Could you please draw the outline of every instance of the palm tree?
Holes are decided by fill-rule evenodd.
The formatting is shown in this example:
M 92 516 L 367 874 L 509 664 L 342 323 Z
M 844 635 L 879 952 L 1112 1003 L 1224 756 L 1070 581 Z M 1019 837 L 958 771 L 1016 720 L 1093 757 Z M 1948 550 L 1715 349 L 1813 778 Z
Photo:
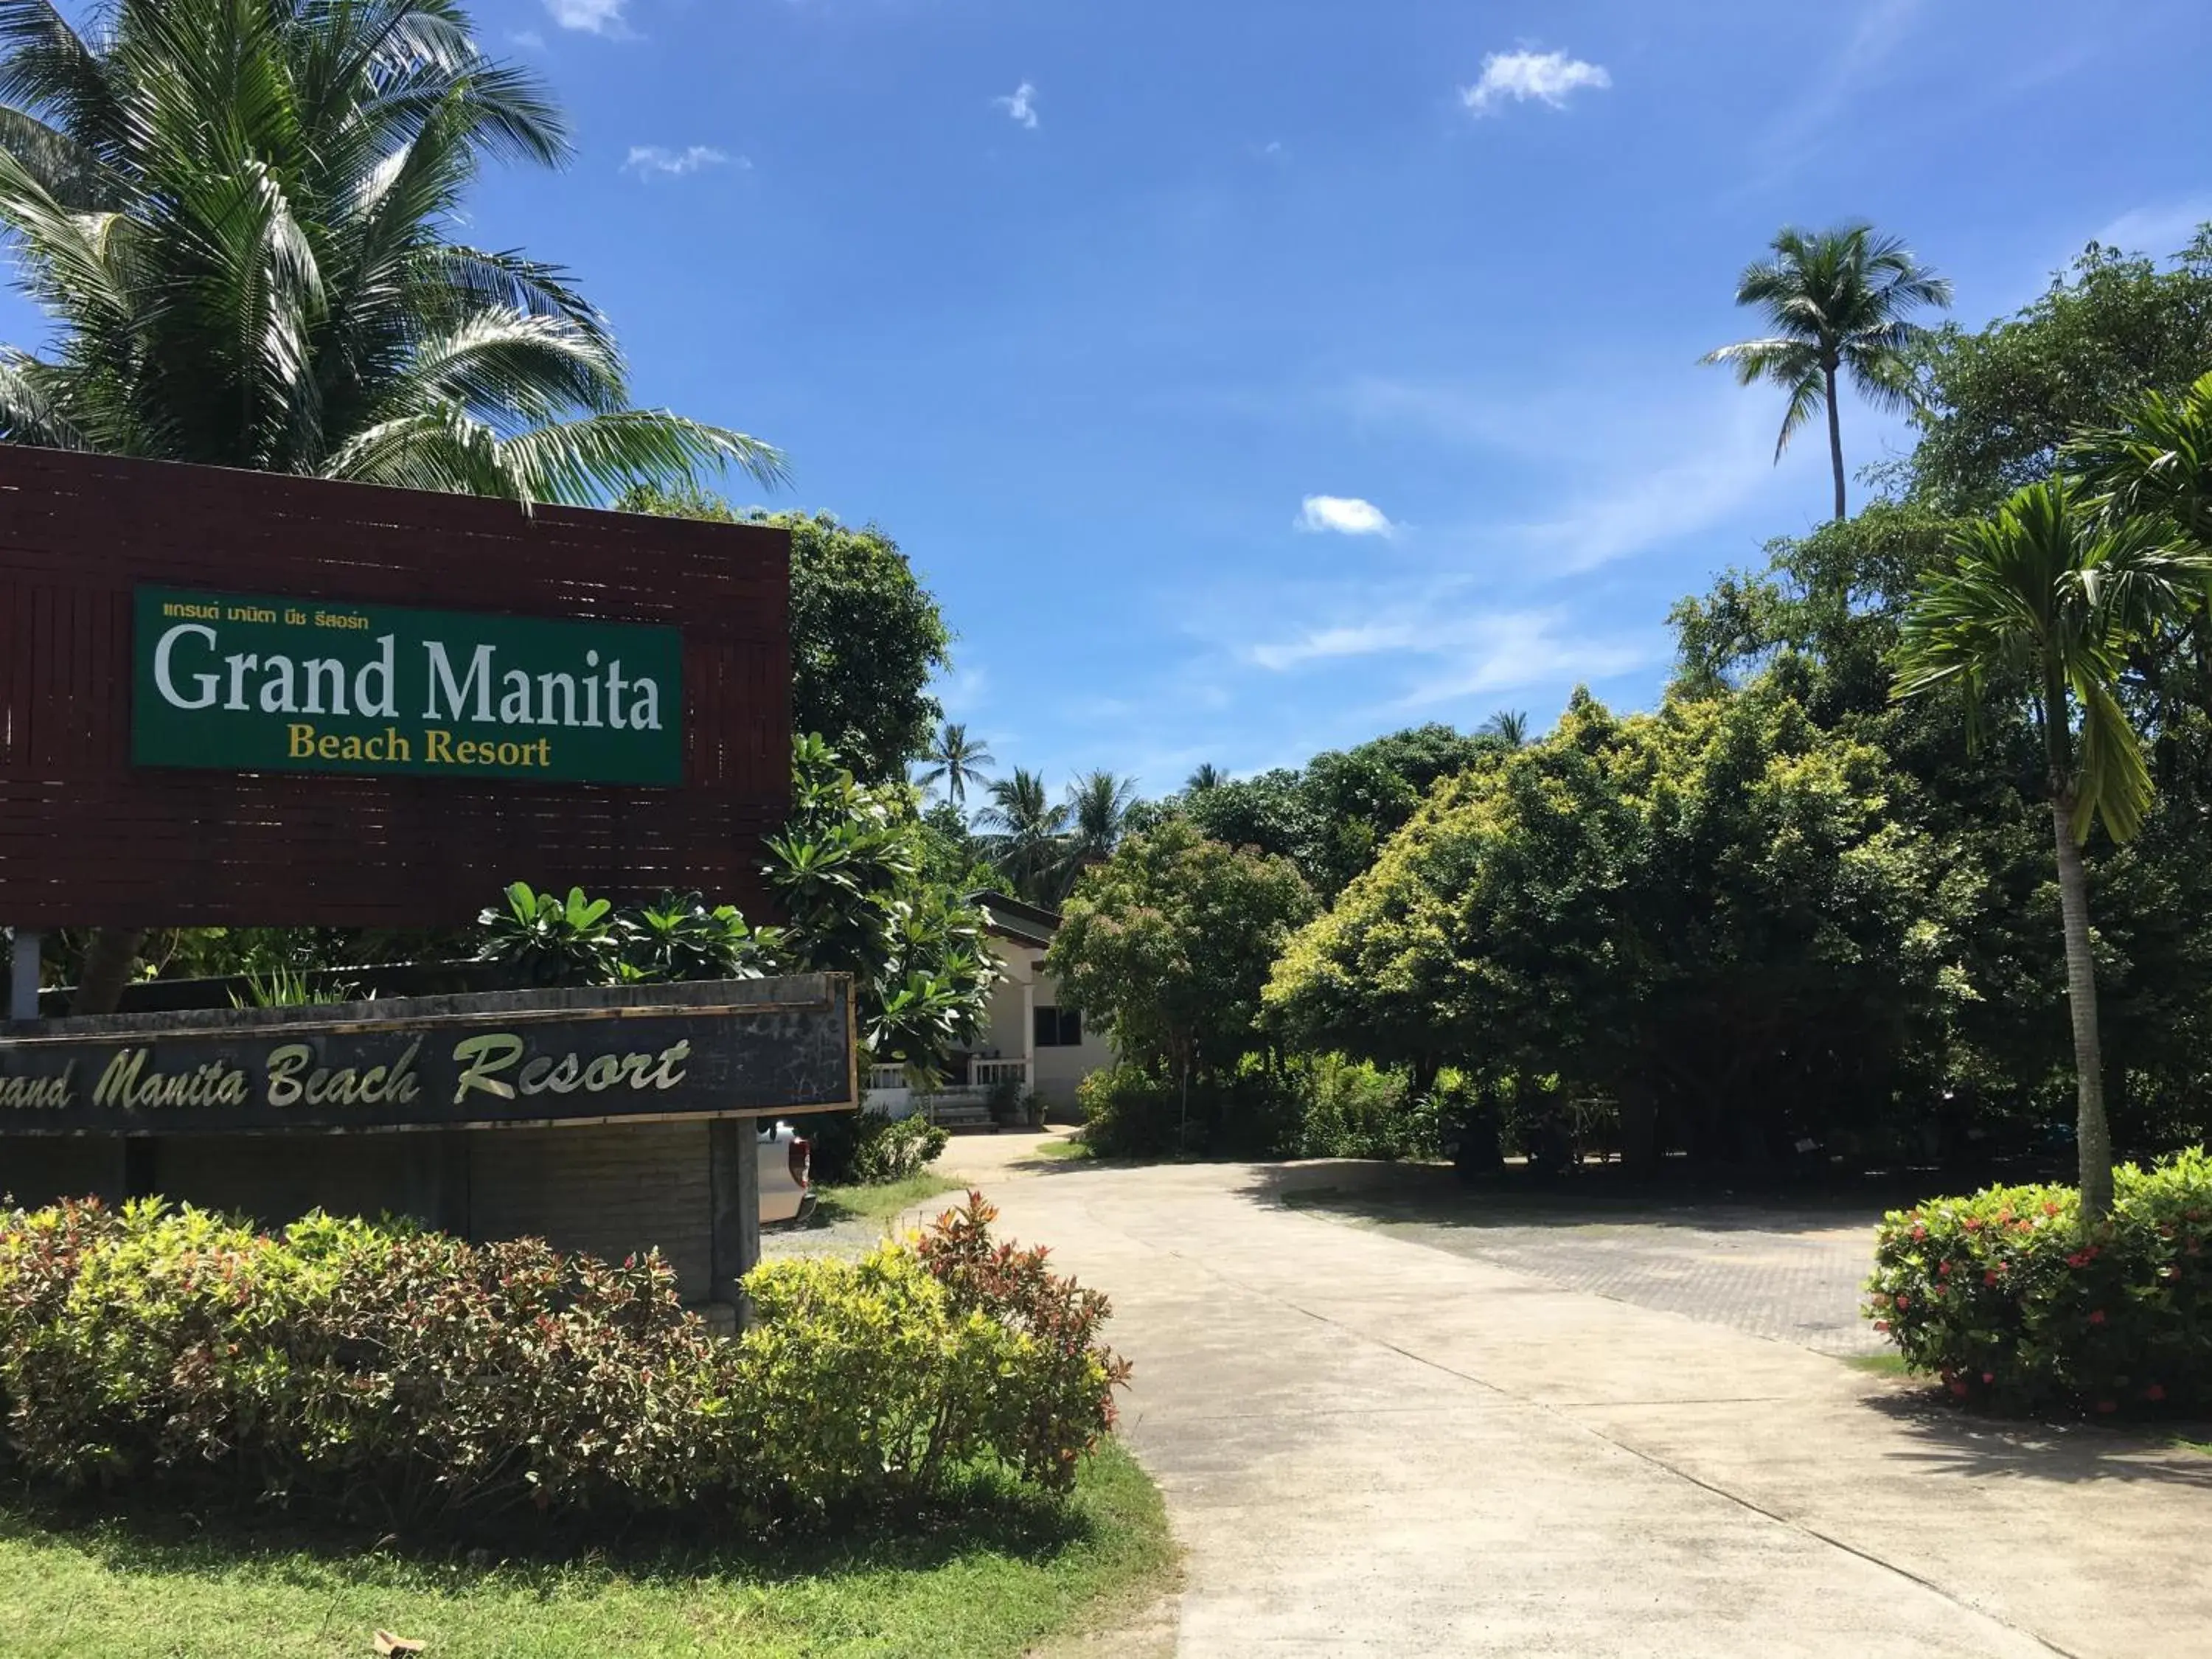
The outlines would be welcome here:
M 943 784 L 946 798 L 956 809 L 964 812 L 968 787 L 988 782 L 982 769 L 995 762 L 985 741 L 970 738 L 963 723 L 947 722 L 922 757 L 929 764 L 917 776 L 916 782 L 926 790 Z
M 2212 549 L 2212 373 L 2208 373 L 2179 395 L 2149 392 L 2118 410 L 2119 425 L 2081 434 L 2066 449 L 2108 509 L 2123 517 L 2167 516 L 2175 520 L 2197 545 Z
M 1923 331 L 1905 317 L 1920 307 L 1948 307 L 1952 284 L 1920 264 L 1902 242 L 1861 223 L 1817 233 L 1787 228 L 1773 240 L 1771 258 L 1753 263 L 1741 275 L 1735 303 L 1760 308 L 1774 334 L 1719 348 L 1700 361 L 1732 365 L 1742 386 L 1767 379 L 1790 393 L 1776 449 L 1777 462 L 1796 431 L 1816 410 L 1826 410 L 1833 476 L 1835 519 L 1846 517 L 1847 504 L 1838 405 L 1838 379 L 1846 373 L 1860 392 L 1880 408 L 1901 411 L 1916 405 L 1907 349 Z
M 1505 747 L 1517 749 L 1526 745 L 1528 719 L 1524 710 L 1499 710 L 1492 714 L 1478 730 L 1477 735 L 1495 738 Z
M 568 150 L 562 120 L 533 75 L 483 57 L 459 0 L 112 0 L 81 34 L 51 0 L 0 0 L 0 221 L 25 288 L 53 322 L 44 354 L 0 347 L 0 441 L 489 495 L 521 502 L 592 503 L 641 483 L 684 489 L 730 462 L 767 481 L 783 471 L 777 452 L 744 434 L 629 404 L 625 366 L 605 323 L 555 266 L 447 240 L 470 185 L 488 158 L 556 164 Z M 80 1011 L 112 1009 L 143 940 L 143 929 L 106 928 L 94 936 L 80 983 Z
M 1068 808 L 1051 804 L 1042 776 L 1018 767 L 1011 776 L 989 784 L 991 804 L 978 813 L 978 821 L 988 831 L 983 842 L 990 857 L 1024 898 L 1048 906 L 1059 901 L 1058 883 L 1067 860 Z
M 781 475 L 778 453 L 750 437 L 629 404 L 625 366 L 605 323 L 555 266 L 447 240 L 482 163 L 495 157 L 554 165 L 568 151 L 563 121 L 534 76 L 481 56 L 459 0 L 113 0 L 81 35 L 51 0 L 0 0 L 0 213 L 25 287 L 55 322 L 46 353 L 0 352 L 0 435 L 15 441 L 546 502 L 592 504 L 641 482 L 684 486 L 729 462 L 768 480 Z
M 2138 737 L 2118 696 L 2128 651 L 2187 615 L 2198 601 L 2212 556 L 2174 544 L 2171 526 L 2157 520 L 2100 517 L 2065 480 L 2053 481 L 2019 490 L 1994 518 L 1966 526 L 1954 536 L 1954 565 L 1926 579 L 1902 623 L 1894 696 L 1904 699 L 1954 682 L 1966 694 L 1970 716 L 1989 689 L 2026 702 L 2043 736 L 2055 844 L 2078 1093 L 2079 1176 L 2085 1222 L 2108 1212 L 2112 1193 L 2112 1151 L 2104 1101 L 2095 981 L 2081 847 L 2096 820 L 2120 843 L 2137 834 L 2151 801 L 2152 785 Z
M 1225 774 L 1212 762 L 1202 763 L 1190 774 L 1184 785 L 1185 792 L 1191 793 L 1200 793 L 1220 787 L 1228 781 Z
M 1109 857 L 1120 841 L 1129 810 L 1136 798 L 1136 780 L 1119 777 L 1109 770 L 1097 769 L 1086 774 L 1068 789 L 1067 812 L 1073 840 L 1068 867 L 1070 877 L 1085 864 Z

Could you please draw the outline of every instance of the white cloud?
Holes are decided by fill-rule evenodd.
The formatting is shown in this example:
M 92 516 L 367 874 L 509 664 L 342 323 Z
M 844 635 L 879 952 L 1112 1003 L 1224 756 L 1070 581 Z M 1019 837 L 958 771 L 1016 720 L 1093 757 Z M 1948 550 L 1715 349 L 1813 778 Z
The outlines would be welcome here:
M 522 29 L 510 33 L 509 40 L 518 49 L 532 52 L 538 52 L 545 50 L 546 43 L 544 36 L 536 29 Z
M 1305 497 L 1295 526 L 1303 532 L 1331 532 L 1352 536 L 1376 535 L 1389 537 L 1396 528 L 1381 508 L 1363 499 L 1317 495 Z
M 623 14 L 627 0 L 544 0 L 545 9 L 559 27 L 612 36 L 628 33 Z
M 1580 634 L 1566 630 L 1567 612 L 1558 607 L 1469 612 L 1455 610 L 1465 584 L 1446 580 L 1411 603 L 1402 598 L 1383 614 L 1358 624 L 1326 627 L 1246 647 L 1245 658 L 1256 666 L 1278 673 L 1366 658 L 1445 659 L 1449 666 L 1413 681 L 1390 706 L 1405 710 L 1479 696 L 1611 678 L 1647 665 L 1660 650 L 1650 638 Z
M 1455 666 L 1415 684 L 1400 698 L 1398 707 L 1409 710 L 1539 687 L 1602 681 L 1648 666 L 1664 653 L 1656 641 L 1562 635 L 1558 612 L 1516 614 L 1477 619 L 1476 638 L 1458 652 Z
M 655 144 L 632 147 L 622 170 L 635 172 L 641 179 L 649 179 L 655 176 L 681 177 L 710 167 L 732 164 L 732 158 L 720 150 L 704 145 L 693 145 L 678 152 Z M 749 168 L 751 163 L 742 156 L 733 161 L 739 168 Z
M 994 106 L 1005 108 L 1014 121 L 1026 129 L 1035 130 L 1038 125 L 1038 117 L 1035 105 L 1036 88 L 1024 80 L 1012 94 L 998 97 L 993 100 Z
M 1474 86 L 1460 88 L 1464 106 L 1477 114 L 1491 113 L 1504 99 L 1522 103 L 1534 99 L 1554 108 L 1564 108 L 1570 94 L 1583 88 L 1606 89 L 1612 85 L 1610 75 L 1602 66 L 1568 57 L 1564 52 L 1537 52 L 1522 50 L 1486 55 L 1481 76 Z
M 1533 498 L 1547 503 L 1540 517 L 1499 502 L 1474 523 L 1431 525 L 1425 539 L 1512 556 L 1516 568 L 1559 577 L 1656 550 L 1714 529 L 1765 497 L 1786 513 L 1807 468 L 1826 460 L 1822 446 L 1795 445 L 1778 470 L 1772 462 L 1773 434 L 1780 413 L 1772 404 L 1719 380 L 1640 396 L 1634 384 L 1618 385 L 1609 392 L 1564 374 L 1548 386 L 1462 386 L 1367 377 L 1351 381 L 1333 400 L 1365 424 L 1425 434 L 1442 445 L 1511 459 L 1513 472 L 1528 482 L 1552 481 Z M 1847 459 L 1873 459 L 1877 428 L 1857 410 L 1847 441 Z
M 931 683 L 931 694 L 935 696 L 949 718 L 966 719 L 982 708 L 986 705 L 992 678 L 987 668 L 978 663 L 943 674 Z
M 2160 258 L 2171 255 L 2188 243 L 2200 226 L 2212 219 L 2212 198 L 2199 197 L 2175 204 L 2137 208 L 2124 214 L 2098 230 L 2093 240 L 2130 253 L 2142 253 Z

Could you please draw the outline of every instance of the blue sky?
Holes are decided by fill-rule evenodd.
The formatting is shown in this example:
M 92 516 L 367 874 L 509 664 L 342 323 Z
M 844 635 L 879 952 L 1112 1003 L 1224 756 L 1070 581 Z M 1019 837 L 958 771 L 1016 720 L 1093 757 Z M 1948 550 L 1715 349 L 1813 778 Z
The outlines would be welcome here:
M 2212 9 L 2193 0 L 1850 0 L 1822 5 L 1633 0 L 477 0 L 487 46 L 538 64 L 574 117 L 580 153 L 562 174 L 505 171 L 486 179 L 470 234 L 567 263 L 616 321 L 644 400 L 738 426 L 788 450 L 795 485 L 769 501 L 878 521 L 908 549 L 960 635 L 945 699 L 1011 766 L 1132 772 L 1157 793 L 1203 760 L 1248 772 L 1426 719 L 1470 726 L 1504 706 L 1547 723 L 1578 680 L 1624 707 L 1649 703 L 1667 670 L 1668 604 L 1823 514 L 1828 488 L 1817 434 L 1771 465 L 1779 401 L 1695 360 L 1752 327 L 1729 302 L 1735 275 L 1782 224 L 1871 217 L 1956 280 L 1959 315 L 1976 323 L 2019 305 L 2093 235 L 2169 250 L 2212 208 L 2212 106 L 2202 95 Z M 1896 428 L 1847 404 L 1846 454 L 1856 467 L 1899 441 Z

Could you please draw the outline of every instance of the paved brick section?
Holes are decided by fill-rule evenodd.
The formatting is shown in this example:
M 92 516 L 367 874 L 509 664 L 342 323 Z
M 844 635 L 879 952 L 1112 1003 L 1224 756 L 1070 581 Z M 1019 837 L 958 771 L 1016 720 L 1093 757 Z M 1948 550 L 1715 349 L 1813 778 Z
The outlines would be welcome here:
M 1583 1220 L 1569 1210 L 1543 1222 L 1488 1221 L 1474 1225 L 1401 1218 L 1386 1203 L 1342 1207 L 1326 1198 L 1299 1201 L 1293 1204 L 1379 1226 L 1395 1236 L 1487 1261 L 1568 1288 L 1671 1312 L 1841 1357 L 1877 1352 L 1885 1344 L 1860 1313 L 1862 1285 L 1871 1267 L 1875 1218 L 1853 1224 L 1807 1224 L 1803 1215 L 1747 1208 L 1706 1211 L 1693 1223 L 1673 1213 L 1629 1219 Z M 1479 1210 L 1478 1195 L 1461 1200 Z

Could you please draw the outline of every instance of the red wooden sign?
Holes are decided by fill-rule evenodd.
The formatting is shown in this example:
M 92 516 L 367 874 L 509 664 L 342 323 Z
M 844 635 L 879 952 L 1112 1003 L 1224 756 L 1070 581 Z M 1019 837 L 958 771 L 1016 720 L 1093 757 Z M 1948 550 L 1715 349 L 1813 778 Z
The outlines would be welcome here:
M 233 925 L 440 926 L 467 922 L 513 879 L 630 898 L 693 890 L 760 910 L 759 845 L 787 816 L 789 784 L 788 537 L 781 531 L 562 508 L 521 509 L 479 499 L 0 446 L 0 921 L 19 927 Z M 542 783 L 505 778 L 191 771 L 132 765 L 133 592 L 147 585 L 276 596 L 308 602 L 674 627 L 681 632 L 683 781 L 672 789 Z

